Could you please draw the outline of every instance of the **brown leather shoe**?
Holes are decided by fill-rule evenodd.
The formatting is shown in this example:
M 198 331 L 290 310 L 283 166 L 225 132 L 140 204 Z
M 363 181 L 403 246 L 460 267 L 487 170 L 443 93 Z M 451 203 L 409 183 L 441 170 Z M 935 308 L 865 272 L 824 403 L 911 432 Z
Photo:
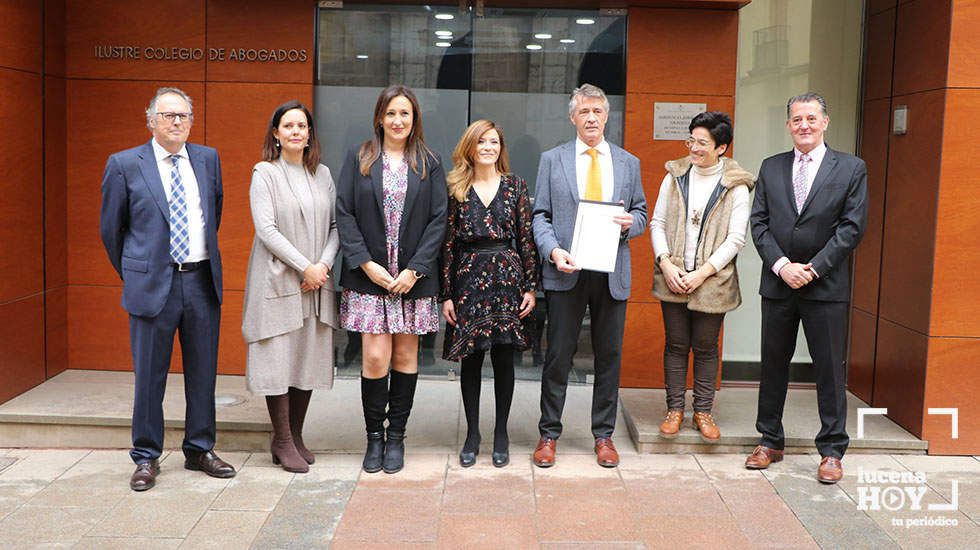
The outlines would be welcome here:
M 543 468 L 551 467 L 555 464 L 556 444 L 556 440 L 549 437 L 541 437 L 533 454 L 533 463 L 537 466 Z
M 131 490 L 140 492 L 148 490 L 154 487 L 156 478 L 160 472 L 158 460 L 154 459 L 147 462 L 138 463 L 136 469 L 131 477 L 130 484 Z
M 683 420 L 684 412 L 682 409 L 669 409 L 666 414 L 665 419 L 660 426 L 660 436 L 664 438 L 671 439 L 676 437 L 680 429 L 681 424 Z
M 720 431 L 716 425 L 710 412 L 694 412 L 693 418 L 694 426 L 700 433 L 703 440 L 709 442 L 717 442 L 720 438 Z
M 776 450 L 760 445 L 759 444 L 747 458 L 744 465 L 748 469 L 766 469 L 771 463 L 781 461 L 785 453 L 781 450 Z
M 836 483 L 841 479 L 843 474 L 841 460 L 830 456 L 822 457 L 818 470 L 818 480 L 823 483 L 828 484 L 832 484 Z
M 610 468 L 618 466 L 619 462 L 619 456 L 611 439 L 609 438 L 601 437 L 595 439 L 595 444 L 594 449 L 597 456 L 597 463 L 603 467 Z
M 222 478 L 230 478 L 236 475 L 234 467 L 220 459 L 212 450 L 193 456 L 187 456 L 185 459 L 185 468 L 191 470 L 202 471 L 211 477 Z

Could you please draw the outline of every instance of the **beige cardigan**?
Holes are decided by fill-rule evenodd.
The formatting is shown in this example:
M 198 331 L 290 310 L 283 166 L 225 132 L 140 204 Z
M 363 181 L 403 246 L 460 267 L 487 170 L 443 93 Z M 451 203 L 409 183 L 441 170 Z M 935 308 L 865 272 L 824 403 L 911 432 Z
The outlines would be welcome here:
M 287 178 L 283 160 L 255 164 L 250 189 L 250 203 L 255 229 L 255 234 L 249 260 L 245 292 L 242 331 L 245 341 L 251 343 L 301 328 L 304 322 L 302 294 L 300 290 L 304 270 L 313 263 L 321 262 L 331 269 L 339 248 L 339 239 L 335 222 L 335 186 L 327 167 L 319 164 L 315 174 L 309 175 L 313 205 L 300 201 L 296 185 L 306 185 L 306 181 L 291 181 L 299 178 Z M 322 289 L 313 292 L 319 322 L 338 328 L 337 304 L 332 282 L 328 282 Z M 323 219 L 322 229 L 315 232 L 312 221 L 315 212 Z

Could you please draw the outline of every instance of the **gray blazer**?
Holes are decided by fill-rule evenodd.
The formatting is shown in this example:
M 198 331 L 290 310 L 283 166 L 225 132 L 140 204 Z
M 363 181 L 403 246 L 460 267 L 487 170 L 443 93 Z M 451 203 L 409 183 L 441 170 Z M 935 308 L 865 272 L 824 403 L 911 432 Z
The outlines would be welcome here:
M 286 168 L 281 160 L 261 162 L 254 166 L 250 192 L 250 205 L 256 232 L 250 255 L 245 292 L 242 332 L 246 342 L 251 343 L 301 328 L 304 322 L 302 295 L 300 288 L 304 270 L 313 263 L 321 262 L 331 269 L 339 248 L 339 240 L 335 220 L 336 189 L 328 168 L 320 164 L 311 179 L 312 204 L 299 198 L 307 195 L 296 187 L 302 182 L 289 180 L 286 176 Z M 320 322 L 338 329 L 337 305 L 333 285 L 328 283 L 322 289 L 313 291 L 317 316 Z M 321 218 L 323 231 L 314 232 L 313 217 Z
M 542 259 L 542 281 L 544 290 L 562 291 L 572 289 L 578 280 L 578 273 L 563 273 L 557 270 L 551 260 L 551 252 L 556 248 L 570 250 L 579 199 L 576 174 L 575 145 L 574 140 L 544 152 L 541 156 L 537 178 L 532 224 L 535 241 Z M 631 285 L 631 266 L 628 240 L 640 235 L 645 231 L 647 220 L 647 206 L 641 182 L 640 163 L 638 158 L 610 142 L 614 179 L 612 202 L 624 201 L 625 210 L 633 216 L 633 223 L 629 231 L 619 242 L 615 272 L 609 275 L 609 288 L 611 296 L 617 300 L 624 300 L 629 297 Z

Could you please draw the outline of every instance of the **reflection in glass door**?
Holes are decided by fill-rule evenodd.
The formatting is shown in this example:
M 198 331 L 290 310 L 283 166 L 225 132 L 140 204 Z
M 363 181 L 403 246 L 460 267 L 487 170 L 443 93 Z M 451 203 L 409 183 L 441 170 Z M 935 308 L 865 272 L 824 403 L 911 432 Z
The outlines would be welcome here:
M 346 152 L 369 137 L 374 103 L 381 89 L 396 82 L 412 87 L 420 100 L 426 144 L 441 155 L 447 170 L 451 168 L 451 152 L 468 123 L 483 118 L 493 119 L 505 131 L 513 172 L 527 179 L 533 193 L 540 153 L 575 137 L 568 116 L 569 91 L 585 81 L 604 88 L 612 106 L 605 136 L 613 143 L 622 144 L 624 110 L 626 14 L 589 11 L 485 8 L 482 17 L 453 7 L 348 5 L 341 9 L 319 9 L 317 84 L 315 91 L 315 108 L 324 164 L 337 176 Z M 539 379 L 544 347 L 545 300 L 541 298 L 535 315 L 536 346 L 515 359 L 518 378 Z M 338 332 L 336 357 L 340 375 L 357 376 L 360 363 L 358 335 Z M 441 360 L 442 332 L 423 338 L 420 365 L 423 374 L 444 374 L 453 364 Z M 587 382 L 593 369 L 588 319 L 580 339 L 572 381 Z

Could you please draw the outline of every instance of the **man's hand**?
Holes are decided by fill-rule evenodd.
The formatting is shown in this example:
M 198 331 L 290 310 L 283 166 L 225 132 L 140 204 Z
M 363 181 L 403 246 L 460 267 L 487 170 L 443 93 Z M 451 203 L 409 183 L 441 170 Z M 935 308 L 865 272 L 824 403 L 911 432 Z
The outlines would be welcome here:
M 633 223 L 633 216 L 624 210 L 622 213 L 613 216 L 613 221 L 621 226 L 621 231 L 625 233 L 630 229 Z M 624 205 L 624 201 L 620 200 L 620 205 Z
M 575 264 L 570 254 L 566 251 L 556 247 L 551 254 L 551 260 L 559 271 L 567 273 L 572 273 L 580 270 L 580 267 Z
M 519 312 L 519 318 L 523 318 L 532 312 L 536 304 L 536 298 L 535 293 L 529 291 L 522 294 L 522 301 Z
M 813 266 L 810 264 L 803 264 L 792 262 L 786 264 L 780 269 L 779 274 L 780 278 L 789 286 L 794 289 L 798 289 L 804 286 L 813 280 L 814 276 L 810 270 Z

